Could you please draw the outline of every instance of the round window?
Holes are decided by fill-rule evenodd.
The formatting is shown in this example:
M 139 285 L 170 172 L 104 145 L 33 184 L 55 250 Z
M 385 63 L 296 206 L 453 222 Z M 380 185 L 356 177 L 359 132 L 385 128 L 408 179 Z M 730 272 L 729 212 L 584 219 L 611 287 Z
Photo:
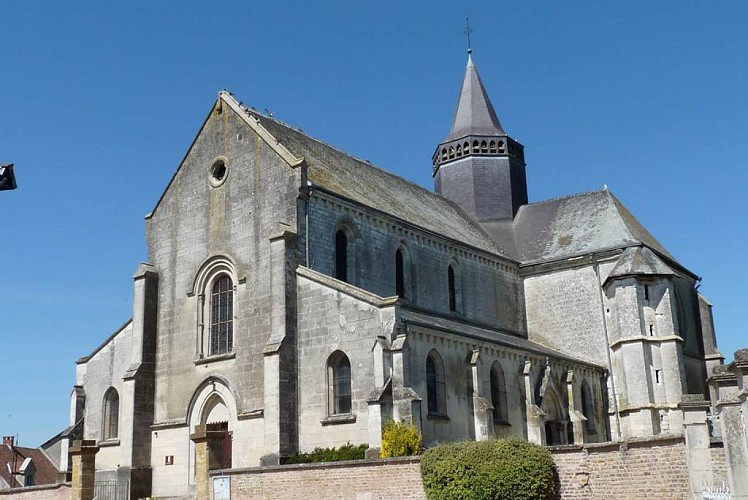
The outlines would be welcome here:
M 217 157 L 213 162 L 209 170 L 209 181 L 212 187 L 217 187 L 223 184 L 228 176 L 229 171 L 227 158 L 222 157 Z

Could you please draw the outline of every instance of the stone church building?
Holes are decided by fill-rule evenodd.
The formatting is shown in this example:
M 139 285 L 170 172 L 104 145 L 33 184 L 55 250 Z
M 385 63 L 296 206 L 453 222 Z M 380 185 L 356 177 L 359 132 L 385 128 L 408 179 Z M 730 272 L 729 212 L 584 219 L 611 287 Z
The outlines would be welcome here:
M 247 108 L 227 91 L 220 92 L 184 159 L 146 220 L 148 259 L 134 273 L 134 316 L 90 354 L 78 360 L 69 424 L 82 426 L 82 437 L 98 441 L 97 478 L 130 481 L 133 495 L 186 496 L 194 493 L 195 446 L 190 437 L 202 423 L 223 431 L 222 468 L 277 464 L 282 457 L 316 448 L 365 443 L 373 455 L 381 445 L 381 425 L 388 419 L 415 423 L 428 447 L 446 441 L 519 435 L 542 444 L 586 443 L 683 432 L 682 412 L 677 411 L 685 393 L 708 397 L 707 374 L 723 360 L 716 346 L 710 305 L 696 290 L 697 276 L 678 262 L 607 189 L 528 203 L 524 146 L 504 131 L 470 56 L 450 131 L 432 155 L 434 192 L 341 151 L 275 119 Z

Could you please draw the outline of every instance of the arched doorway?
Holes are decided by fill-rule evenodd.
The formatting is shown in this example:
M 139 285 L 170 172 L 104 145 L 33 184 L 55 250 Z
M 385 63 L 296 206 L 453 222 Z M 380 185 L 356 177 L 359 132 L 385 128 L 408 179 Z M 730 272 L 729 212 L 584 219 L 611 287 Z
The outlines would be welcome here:
M 567 420 L 563 412 L 558 395 L 555 390 L 549 388 L 543 398 L 542 402 L 541 409 L 544 414 L 544 421 L 545 441 L 547 445 L 554 445 L 567 444 L 566 427 Z
M 220 463 L 214 468 L 231 468 L 232 464 L 232 433 L 229 424 L 230 417 L 228 409 L 221 396 L 213 392 L 205 403 L 201 414 L 200 424 L 206 426 L 211 430 L 224 432 L 225 435 L 221 444 L 220 457 Z
M 236 405 L 234 396 L 228 385 L 228 382 L 221 377 L 213 376 L 202 382 L 194 394 L 189 409 L 188 418 L 191 435 L 198 426 L 207 426 L 209 430 L 225 432 L 224 437 L 220 445 L 220 462 L 213 468 L 232 468 L 233 458 L 232 435 L 237 423 L 236 416 Z M 190 441 L 190 452 L 189 483 L 194 485 L 195 477 L 195 445 Z

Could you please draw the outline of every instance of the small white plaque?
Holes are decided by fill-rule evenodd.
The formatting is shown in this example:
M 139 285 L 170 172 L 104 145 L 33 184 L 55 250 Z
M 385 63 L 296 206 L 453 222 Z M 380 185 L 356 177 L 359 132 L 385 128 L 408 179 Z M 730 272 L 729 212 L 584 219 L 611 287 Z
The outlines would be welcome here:
M 213 478 L 213 500 L 231 500 L 230 489 L 230 476 L 217 476 Z

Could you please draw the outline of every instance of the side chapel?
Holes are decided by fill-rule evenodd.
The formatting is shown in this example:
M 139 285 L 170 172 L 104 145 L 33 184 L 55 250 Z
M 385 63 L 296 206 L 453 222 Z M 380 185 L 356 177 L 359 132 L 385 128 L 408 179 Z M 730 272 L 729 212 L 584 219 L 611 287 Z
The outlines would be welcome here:
M 724 361 L 716 346 L 710 304 L 697 291 L 698 277 L 674 258 L 607 188 L 529 204 L 524 146 L 504 131 L 470 55 L 450 131 L 433 154 L 434 193 L 245 106 L 227 91 L 220 92 L 186 155 L 146 221 L 148 259 L 135 272 L 133 317 L 88 356 L 78 359 L 69 422 L 98 443 L 97 478 L 129 481 L 132 495 L 181 496 L 194 492 L 194 444 L 189 437 L 201 423 L 224 432 L 221 467 L 243 467 L 277 463 L 284 456 L 321 447 L 367 443 L 372 454 L 380 447 L 382 423 L 389 419 L 410 421 L 421 430 L 426 447 L 445 441 L 519 435 L 540 444 L 587 443 L 683 432 L 682 414 L 676 409 L 684 394 L 708 395 L 707 372 Z

